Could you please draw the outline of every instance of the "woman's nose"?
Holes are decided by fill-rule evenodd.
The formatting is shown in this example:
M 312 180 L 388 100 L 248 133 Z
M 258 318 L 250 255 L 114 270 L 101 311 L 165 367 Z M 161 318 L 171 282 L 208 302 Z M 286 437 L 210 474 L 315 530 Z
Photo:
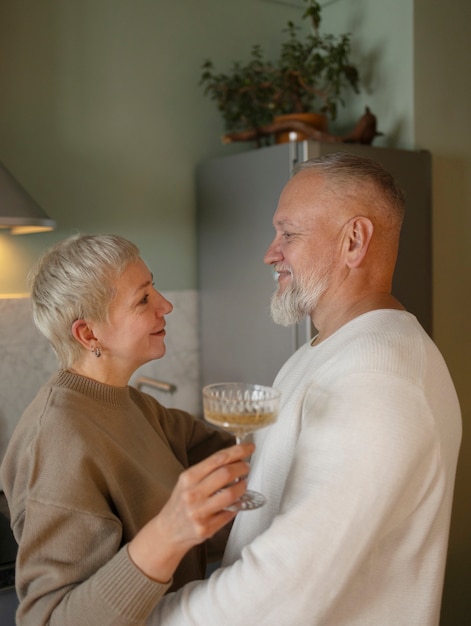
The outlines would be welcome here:
M 163 296 L 160 292 L 156 290 L 157 298 L 156 304 L 156 308 L 162 315 L 166 315 L 172 312 L 173 308 L 173 304 Z

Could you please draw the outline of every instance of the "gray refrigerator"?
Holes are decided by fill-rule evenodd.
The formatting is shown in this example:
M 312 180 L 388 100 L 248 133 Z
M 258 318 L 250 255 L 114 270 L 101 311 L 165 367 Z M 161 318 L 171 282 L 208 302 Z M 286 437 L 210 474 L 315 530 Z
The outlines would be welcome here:
M 415 314 L 428 333 L 432 334 L 431 217 L 431 154 L 427 151 L 411 151 L 350 144 L 330 144 L 311 141 L 303 141 L 250 150 L 229 156 L 207 160 L 199 165 L 196 171 L 199 314 L 201 384 L 225 381 L 245 381 L 270 385 L 284 361 L 311 336 L 311 326 L 309 318 L 296 327 L 286 328 L 275 325 L 271 320 L 269 311 L 271 295 L 276 286 L 271 268 L 263 264 L 263 256 L 274 235 L 272 220 L 280 192 L 287 181 L 296 162 L 341 150 L 356 153 L 378 161 L 397 178 L 406 195 L 406 214 L 401 236 L 399 256 L 394 279 L 393 292 L 409 311 Z

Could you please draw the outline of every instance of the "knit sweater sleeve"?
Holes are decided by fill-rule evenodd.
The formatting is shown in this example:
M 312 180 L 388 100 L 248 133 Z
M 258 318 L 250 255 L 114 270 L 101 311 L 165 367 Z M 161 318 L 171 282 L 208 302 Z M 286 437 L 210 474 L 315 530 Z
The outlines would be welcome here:
M 20 601 L 16 624 L 23 626 L 87 626 L 91 624 L 126 626 L 142 623 L 155 604 L 170 586 L 150 580 L 129 559 L 121 521 L 107 502 L 103 476 L 94 463 L 93 445 L 88 455 L 78 451 L 79 444 L 67 429 L 61 427 L 59 419 L 52 429 L 45 427 L 41 435 L 41 442 L 35 441 L 35 452 L 23 452 L 24 457 L 31 455 L 32 472 L 25 476 L 18 475 L 14 488 L 24 490 L 19 483 L 21 478 L 27 479 L 30 485 L 19 515 L 14 505 L 12 512 L 12 526 L 19 543 L 16 572 L 16 585 Z M 42 469 L 35 477 L 35 467 Z
M 99 519 L 85 513 L 81 514 L 64 509 L 51 511 L 51 505 L 38 502 L 29 502 L 27 512 L 34 520 L 34 525 L 26 526 L 22 538 L 18 570 L 22 574 L 17 587 L 27 590 L 25 601 L 21 604 L 16 623 L 21 626 L 88 626 L 93 623 L 102 626 L 129 626 L 143 623 L 155 605 L 171 584 L 160 584 L 147 578 L 137 569 L 129 558 L 126 545 L 116 552 L 121 530 L 113 520 Z M 44 554 L 48 555 L 49 562 L 44 562 Z M 115 555 L 108 559 L 114 549 Z

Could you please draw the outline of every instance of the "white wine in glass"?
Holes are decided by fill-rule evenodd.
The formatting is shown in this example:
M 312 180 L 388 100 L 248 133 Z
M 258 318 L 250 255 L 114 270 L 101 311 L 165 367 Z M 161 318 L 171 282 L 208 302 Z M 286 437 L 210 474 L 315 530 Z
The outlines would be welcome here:
M 280 392 L 271 387 L 246 383 L 216 383 L 203 387 L 203 404 L 204 416 L 207 421 L 234 434 L 238 443 L 242 441 L 246 435 L 254 431 L 272 424 L 277 418 L 279 408 Z M 240 510 L 248 510 L 257 508 L 263 505 L 266 500 L 262 494 L 253 491 L 247 490 L 243 496 L 229 508 Z

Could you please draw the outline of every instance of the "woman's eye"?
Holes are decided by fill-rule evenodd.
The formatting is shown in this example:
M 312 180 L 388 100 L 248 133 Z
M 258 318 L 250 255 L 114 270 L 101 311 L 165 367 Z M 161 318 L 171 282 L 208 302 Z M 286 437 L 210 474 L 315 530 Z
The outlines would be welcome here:
M 150 294 L 148 293 L 146 293 L 139 303 L 140 304 L 147 304 L 149 301 Z M 154 290 L 155 292 L 155 284 L 156 283 L 152 282 L 152 287 Z

